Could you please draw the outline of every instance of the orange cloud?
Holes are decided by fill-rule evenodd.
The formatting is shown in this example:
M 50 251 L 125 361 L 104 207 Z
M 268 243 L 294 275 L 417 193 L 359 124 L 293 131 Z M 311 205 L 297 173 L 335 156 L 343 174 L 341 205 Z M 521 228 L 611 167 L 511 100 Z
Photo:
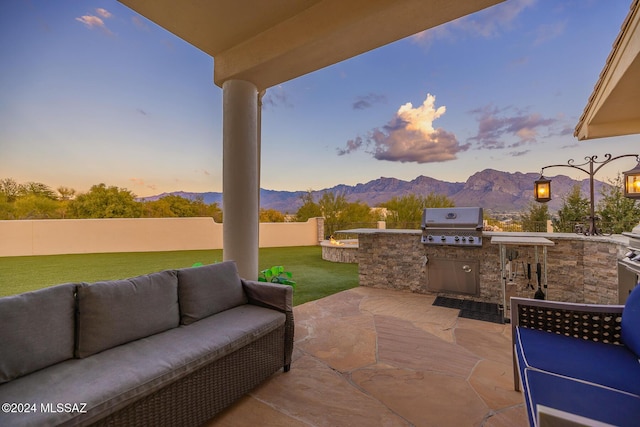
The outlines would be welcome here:
M 80 22 L 90 29 L 99 29 L 109 35 L 113 35 L 113 33 L 108 29 L 103 20 L 99 16 L 91 15 L 83 15 L 83 16 L 75 18 L 76 21 Z M 113 15 L 105 9 L 100 8 L 96 9 L 96 13 L 106 19 L 111 17 Z
M 345 155 L 366 146 L 365 151 L 378 160 L 421 163 L 442 162 L 456 159 L 456 154 L 469 148 L 469 144 L 461 145 L 454 134 L 443 129 L 434 127 L 433 122 L 447 111 L 445 106 L 435 108 L 435 96 L 428 93 L 425 100 L 421 105 L 414 108 L 411 103 L 406 103 L 399 108 L 394 118 L 383 127 L 374 129 L 364 138 L 360 136 L 346 142 L 346 147 L 337 149 L 338 155 Z

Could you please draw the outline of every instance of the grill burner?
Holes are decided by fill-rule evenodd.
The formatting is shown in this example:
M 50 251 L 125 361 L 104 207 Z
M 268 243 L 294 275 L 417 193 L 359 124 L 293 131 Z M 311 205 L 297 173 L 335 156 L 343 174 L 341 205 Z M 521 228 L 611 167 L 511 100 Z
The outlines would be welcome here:
M 424 208 L 421 226 L 423 230 L 421 242 L 426 245 L 446 245 L 476 247 L 482 246 L 483 214 L 482 208 L 476 207 L 467 207 L 463 208 Z

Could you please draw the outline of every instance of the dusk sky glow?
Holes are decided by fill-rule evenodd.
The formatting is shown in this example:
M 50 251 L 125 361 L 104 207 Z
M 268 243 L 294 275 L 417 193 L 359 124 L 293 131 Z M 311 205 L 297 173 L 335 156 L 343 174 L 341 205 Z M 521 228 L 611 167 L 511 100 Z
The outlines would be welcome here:
M 629 10 L 631 0 L 509 0 L 496 6 L 268 89 L 263 102 L 261 187 L 274 190 L 317 190 L 341 184 L 357 185 L 383 176 L 411 180 L 420 175 L 460 183 L 476 172 L 489 168 L 510 172 L 539 172 L 543 166 L 609 153 L 615 156 L 640 151 L 639 135 L 578 142 L 572 134 Z M 84 193 L 93 184 L 103 183 L 129 189 L 139 197 L 174 191 L 222 191 L 222 90 L 213 83 L 214 59 L 114 0 L 11 0 L 0 2 L 0 178 L 12 178 L 18 182 L 42 182 L 55 189 L 63 185 Z M 631 157 L 608 164 L 596 178 L 605 181 L 636 165 Z M 545 175 L 565 174 L 583 180 L 586 175 L 559 168 L 546 170 Z

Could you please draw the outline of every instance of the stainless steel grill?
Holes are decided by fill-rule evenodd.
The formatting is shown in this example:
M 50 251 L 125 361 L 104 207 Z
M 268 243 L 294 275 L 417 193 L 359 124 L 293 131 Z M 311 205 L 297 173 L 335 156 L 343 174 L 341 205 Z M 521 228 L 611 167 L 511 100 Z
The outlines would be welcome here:
M 628 296 L 635 286 L 640 283 L 640 225 L 638 225 L 630 232 L 621 233 L 629 238 L 628 250 L 623 259 L 619 260 L 618 265 L 619 295 L 619 303 L 624 304 Z
M 427 208 L 423 210 L 422 225 L 423 234 L 421 240 L 426 245 L 447 245 L 477 247 L 482 246 L 483 214 L 482 208 L 476 207 L 462 207 L 454 208 Z
M 620 262 L 631 271 L 639 275 L 640 275 L 640 225 L 638 225 L 631 232 L 627 232 L 621 233 L 629 238 L 629 242 L 628 251 L 625 256 Z

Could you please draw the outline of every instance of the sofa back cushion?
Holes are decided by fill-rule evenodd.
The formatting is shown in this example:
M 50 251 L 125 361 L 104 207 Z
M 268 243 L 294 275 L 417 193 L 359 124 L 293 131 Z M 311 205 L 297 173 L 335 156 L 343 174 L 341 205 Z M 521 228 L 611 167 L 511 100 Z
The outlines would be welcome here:
M 181 318 L 181 324 L 187 325 L 203 318 L 246 303 L 248 300 L 244 292 L 235 261 L 227 261 L 219 263 L 196 267 L 182 269 L 178 270 L 179 295 Z
M 0 384 L 68 359 L 73 358 L 75 319 L 75 284 L 64 284 L 18 295 L 0 298 Z
M 633 289 L 627 300 L 622 314 L 621 325 L 622 342 L 632 351 L 640 358 L 640 284 Z
M 78 286 L 77 293 L 78 303 L 76 357 L 83 358 L 112 347 L 174 328 L 179 325 L 179 314 L 176 271 L 167 271 L 121 280 L 99 282 L 91 284 L 83 283 Z

